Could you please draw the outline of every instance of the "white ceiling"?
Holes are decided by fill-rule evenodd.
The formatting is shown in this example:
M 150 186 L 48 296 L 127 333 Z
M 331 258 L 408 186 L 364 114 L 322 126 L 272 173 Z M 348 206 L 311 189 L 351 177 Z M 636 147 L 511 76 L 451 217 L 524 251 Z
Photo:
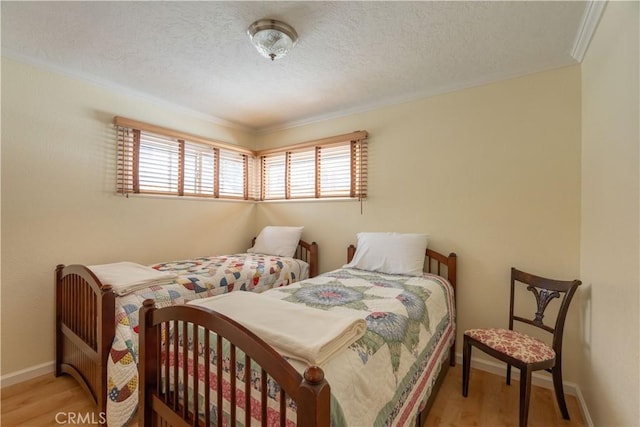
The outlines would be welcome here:
M 591 3 L 582 1 L 446 2 L 316 2 L 17 2 L 1 1 L 2 56 L 25 61 L 181 107 L 216 120 L 257 131 L 265 131 L 382 106 L 539 71 L 577 63 L 576 46 L 584 35 L 584 23 Z M 287 57 L 272 62 L 260 56 L 250 43 L 245 29 L 254 21 L 263 18 L 279 19 L 293 26 L 299 34 L 298 44 Z

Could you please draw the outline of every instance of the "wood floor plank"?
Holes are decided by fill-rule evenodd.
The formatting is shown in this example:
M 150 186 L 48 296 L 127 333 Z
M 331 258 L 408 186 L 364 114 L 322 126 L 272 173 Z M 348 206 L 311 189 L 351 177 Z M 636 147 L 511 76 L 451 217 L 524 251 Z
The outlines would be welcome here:
M 510 387 L 506 385 L 503 377 L 472 369 L 469 390 L 469 397 L 465 398 L 461 396 L 461 365 L 450 369 L 424 425 L 426 427 L 465 427 L 469 426 L 490 427 L 507 427 L 516 426 L 518 422 L 519 384 L 515 379 Z M 2 389 L 0 424 L 4 427 L 40 427 L 65 425 L 97 425 L 100 416 L 91 400 L 73 378 L 66 376 L 56 378 L 51 374 Z M 556 403 L 552 390 L 533 386 L 530 410 L 529 427 L 582 427 L 584 424 L 576 398 L 572 396 L 566 396 L 571 421 L 563 420 Z M 82 417 L 87 423 L 58 422 L 68 420 L 69 416 Z M 135 419 L 128 427 L 138 427 Z
M 64 376 L 56 379 L 53 375 L 46 375 L 29 381 L 2 389 L 2 406 L 1 425 L 6 426 L 49 426 L 65 424 L 69 417 L 87 416 L 95 418 L 95 407 L 91 400 L 80 386 L 70 377 Z
M 512 385 L 506 385 L 504 377 L 471 368 L 468 398 L 463 397 L 461 392 L 462 382 L 461 365 L 450 369 L 424 425 L 426 427 L 458 427 L 462 426 L 501 427 L 518 426 L 519 402 L 519 381 L 512 379 Z M 557 405 L 553 391 L 542 387 L 532 386 L 528 427 L 584 427 L 584 423 L 577 399 L 573 396 L 566 395 L 567 404 L 571 420 L 564 420 Z

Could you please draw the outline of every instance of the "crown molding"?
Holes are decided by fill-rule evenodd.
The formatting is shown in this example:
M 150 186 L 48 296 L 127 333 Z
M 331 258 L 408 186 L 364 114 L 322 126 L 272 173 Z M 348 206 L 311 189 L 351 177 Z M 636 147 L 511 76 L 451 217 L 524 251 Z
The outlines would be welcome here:
M 582 62 L 587 50 L 607 3 L 607 0 L 599 0 L 595 1 L 589 1 L 585 10 L 580 27 L 576 36 L 571 52 L 571 56 L 579 62 Z

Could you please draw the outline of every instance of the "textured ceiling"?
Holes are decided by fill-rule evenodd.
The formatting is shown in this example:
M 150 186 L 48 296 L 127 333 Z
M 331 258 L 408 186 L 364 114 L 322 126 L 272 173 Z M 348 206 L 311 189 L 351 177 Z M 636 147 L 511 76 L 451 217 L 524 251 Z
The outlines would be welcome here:
M 454 2 L 77 2 L 1 2 L 2 55 L 36 64 L 159 100 L 253 130 L 263 131 L 390 104 L 502 79 L 577 63 L 571 55 L 589 3 L 580 1 Z M 259 55 L 249 41 L 246 30 L 253 21 L 263 18 L 279 19 L 292 25 L 299 34 L 298 44 L 287 57 L 272 62 Z

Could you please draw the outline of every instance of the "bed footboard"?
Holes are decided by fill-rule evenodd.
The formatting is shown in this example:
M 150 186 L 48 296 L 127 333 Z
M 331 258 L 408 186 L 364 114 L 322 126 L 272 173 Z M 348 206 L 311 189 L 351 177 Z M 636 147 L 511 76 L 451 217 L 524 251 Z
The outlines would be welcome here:
M 56 270 L 56 322 L 55 331 L 56 341 L 55 376 L 66 374 L 73 376 L 90 395 L 101 412 L 106 412 L 107 362 L 109 350 L 115 335 L 115 294 L 109 285 L 102 285 L 95 275 L 86 267 L 79 265 L 57 265 Z
M 228 317 L 202 307 L 179 305 L 156 309 L 154 300 L 146 300 L 140 312 L 139 358 L 140 394 L 139 426 L 189 426 L 213 423 L 219 425 L 251 424 L 258 417 L 264 425 L 287 425 L 288 398 L 295 402 L 297 425 L 309 427 L 328 427 L 330 420 L 330 388 L 320 367 L 309 367 L 302 376 L 281 356 L 267 344 L 250 331 Z M 189 391 L 203 389 L 202 395 Z

